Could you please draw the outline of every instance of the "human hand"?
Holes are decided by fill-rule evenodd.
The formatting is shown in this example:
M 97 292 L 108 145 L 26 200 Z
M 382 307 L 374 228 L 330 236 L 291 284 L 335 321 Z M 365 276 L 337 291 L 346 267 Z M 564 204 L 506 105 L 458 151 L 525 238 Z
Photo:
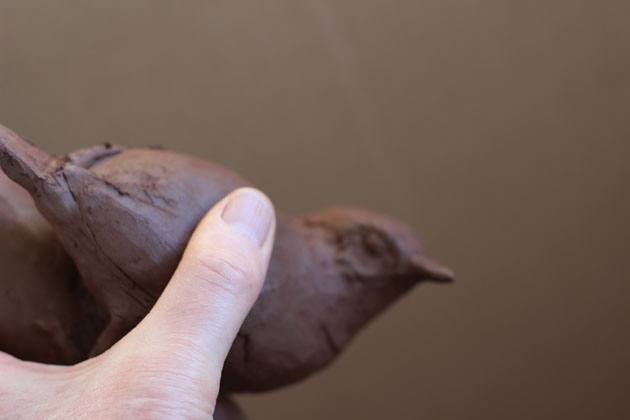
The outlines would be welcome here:
M 113 347 L 99 356 L 74 366 L 54 366 L 22 361 L 0 352 L 0 417 L 14 419 L 121 419 L 205 419 L 212 418 L 218 394 L 222 367 L 235 336 L 260 292 L 266 273 L 271 253 L 275 230 L 275 218 L 273 206 L 263 194 L 251 188 L 242 188 L 234 192 L 217 204 L 200 223 L 190 241 L 179 266 L 165 290 L 151 311 L 139 325 Z

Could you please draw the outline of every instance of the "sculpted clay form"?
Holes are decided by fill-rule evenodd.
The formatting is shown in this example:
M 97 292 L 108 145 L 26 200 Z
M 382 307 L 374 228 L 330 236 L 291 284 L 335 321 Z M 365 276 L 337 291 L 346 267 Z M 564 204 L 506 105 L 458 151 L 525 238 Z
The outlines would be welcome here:
M 93 356 L 107 349 L 137 324 L 150 309 L 172 275 L 195 226 L 213 205 L 236 188 L 251 184 L 228 169 L 195 158 L 157 149 L 129 149 L 119 146 L 104 145 L 78 151 L 66 156 L 52 157 L 0 125 L 0 165 L 7 175 L 28 190 L 41 213 L 51 224 L 64 248 L 76 265 L 84 284 L 103 313 L 106 324 L 90 351 Z M 232 391 L 260 391 L 272 389 L 300 380 L 330 363 L 362 326 L 400 296 L 421 281 L 449 282 L 453 274 L 428 258 L 421 243 L 409 227 L 388 217 L 363 210 L 341 208 L 328 210 L 297 218 L 278 215 L 276 239 L 269 270 L 262 293 L 238 334 L 225 365 L 222 389 Z M 77 334 L 89 333 L 81 327 Z
M 85 359 L 103 327 L 105 320 L 80 280 L 76 269 L 56 238 L 50 225 L 38 212 L 28 193 L 0 172 L 0 349 L 22 359 L 47 363 L 74 364 Z

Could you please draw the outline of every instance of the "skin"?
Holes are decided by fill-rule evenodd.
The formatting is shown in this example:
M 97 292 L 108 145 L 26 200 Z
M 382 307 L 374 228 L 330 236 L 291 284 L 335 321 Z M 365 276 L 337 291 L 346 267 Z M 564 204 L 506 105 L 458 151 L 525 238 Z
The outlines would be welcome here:
M 94 358 L 73 366 L 54 366 L 22 361 L 0 352 L 0 412 L 7 419 L 71 418 L 76 419 L 206 419 L 213 418 L 219 393 L 221 370 L 232 343 L 243 321 L 260 293 L 270 259 L 275 231 L 275 219 L 273 207 L 267 198 L 257 190 L 247 188 L 237 190 L 221 201 L 203 218 L 187 247 L 182 260 L 163 294 L 142 322 L 109 350 Z M 229 406 L 221 414 L 233 412 Z

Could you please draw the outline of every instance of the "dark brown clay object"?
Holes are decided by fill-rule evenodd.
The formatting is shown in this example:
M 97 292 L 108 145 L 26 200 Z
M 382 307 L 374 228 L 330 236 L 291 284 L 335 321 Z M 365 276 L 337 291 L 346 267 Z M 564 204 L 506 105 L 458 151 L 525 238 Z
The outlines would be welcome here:
M 139 322 L 151 307 L 172 275 L 194 228 L 209 208 L 233 190 L 250 183 L 225 168 L 190 157 L 163 150 L 135 149 L 105 145 L 79 151 L 63 157 L 51 157 L 5 128 L 0 128 L 0 164 L 6 173 L 30 192 L 42 214 L 50 221 L 67 251 L 75 262 L 87 287 L 109 317 L 109 322 L 93 350 L 93 355 L 104 351 Z M 273 389 L 302 379 L 330 363 L 363 325 L 418 282 L 425 280 L 444 282 L 452 280 L 452 272 L 433 262 L 426 256 L 422 245 L 409 227 L 384 216 L 357 209 L 334 209 L 298 218 L 278 217 L 276 239 L 269 270 L 262 293 L 237 336 L 224 368 L 222 389 L 233 391 L 259 391 Z
M 230 395 L 220 394 L 217 401 L 213 417 L 213 420 L 247 420 L 247 417 L 241 409 L 233 399 Z
M 77 271 L 55 236 L 51 226 L 38 212 L 28 193 L 0 172 L 0 350 L 11 354 L 21 359 L 45 363 L 68 364 L 76 363 L 86 358 L 104 324 L 104 320 L 86 314 L 97 309 L 78 277 Z

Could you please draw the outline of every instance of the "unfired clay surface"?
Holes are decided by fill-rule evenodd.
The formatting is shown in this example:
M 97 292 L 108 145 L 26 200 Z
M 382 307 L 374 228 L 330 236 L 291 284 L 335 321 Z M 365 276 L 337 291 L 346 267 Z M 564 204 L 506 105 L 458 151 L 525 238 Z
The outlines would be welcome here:
M 104 351 L 135 326 L 150 309 L 170 278 L 197 223 L 212 206 L 234 189 L 251 184 L 228 169 L 195 158 L 157 149 L 133 149 L 107 145 L 81 150 L 64 157 L 51 157 L 0 125 L 0 165 L 9 176 L 28 190 L 76 264 L 85 284 L 107 317 L 107 325 L 92 350 L 92 355 Z M 269 270 L 262 293 L 238 334 L 225 364 L 222 389 L 234 391 L 259 391 L 271 389 L 300 380 L 330 363 L 362 326 L 417 283 L 427 280 L 444 282 L 452 280 L 452 273 L 428 258 L 420 241 L 408 226 L 385 216 L 358 209 L 341 208 L 328 210 L 297 218 L 278 215 L 276 239 Z

